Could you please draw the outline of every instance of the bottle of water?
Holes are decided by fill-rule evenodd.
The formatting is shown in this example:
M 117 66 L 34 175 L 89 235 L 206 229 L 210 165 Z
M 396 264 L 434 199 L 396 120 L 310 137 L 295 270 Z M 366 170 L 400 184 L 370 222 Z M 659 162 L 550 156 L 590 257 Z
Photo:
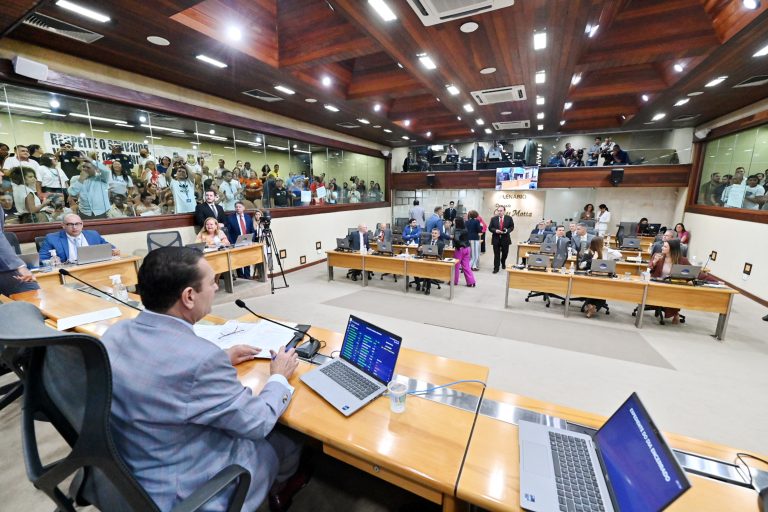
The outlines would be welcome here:
M 52 268 L 56 268 L 61 266 L 61 261 L 59 257 L 57 255 L 56 250 L 51 249 L 53 250 L 50 250 L 50 263 Z
M 110 276 L 112 282 L 113 295 L 118 299 L 122 301 L 127 301 L 129 300 L 127 288 L 122 283 L 120 275 L 114 275 Z
M 569 270 L 569 272 L 572 276 L 575 272 L 575 267 L 574 262 L 571 262 L 570 265 Z

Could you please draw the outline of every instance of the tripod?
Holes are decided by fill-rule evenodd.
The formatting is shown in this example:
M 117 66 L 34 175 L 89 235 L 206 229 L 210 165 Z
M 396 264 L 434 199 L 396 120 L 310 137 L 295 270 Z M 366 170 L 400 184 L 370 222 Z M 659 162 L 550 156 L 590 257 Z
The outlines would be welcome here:
M 269 272 L 270 280 L 271 293 L 274 294 L 275 290 L 289 287 L 285 276 L 281 258 L 280 259 L 279 250 L 275 241 L 272 231 L 268 226 L 263 229 L 263 239 L 267 249 L 266 254 L 267 264 L 267 268 Z M 279 269 L 279 275 L 283 277 L 284 286 L 275 286 L 275 274 L 273 271 L 273 253 L 275 256 Z

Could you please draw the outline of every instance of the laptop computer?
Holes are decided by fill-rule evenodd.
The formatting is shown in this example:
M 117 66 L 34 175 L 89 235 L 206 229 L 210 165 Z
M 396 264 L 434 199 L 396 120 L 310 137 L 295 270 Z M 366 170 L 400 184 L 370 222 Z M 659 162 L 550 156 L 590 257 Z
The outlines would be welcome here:
M 101 244 L 78 247 L 77 254 L 78 258 L 76 264 L 80 265 L 104 261 L 112 259 L 112 245 L 107 243 L 108 244 Z
M 39 258 L 39 253 L 31 253 L 29 254 L 22 254 L 18 255 L 20 259 L 24 262 L 28 269 L 36 269 L 40 267 Z
M 392 243 L 390 242 L 384 241 L 381 241 L 377 242 L 377 252 L 380 254 L 393 255 Z
M 644 229 L 643 234 L 647 236 L 655 236 L 660 232 L 661 228 L 662 227 L 660 223 L 655 223 L 653 224 L 648 224 L 646 228 Z
M 337 248 L 337 250 L 346 251 L 351 251 L 351 249 L 349 241 L 347 238 L 343 237 L 344 238 L 336 238 Z
M 616 264 L 615 260 L 599 259 L 594 259 L 591 263 L 591 267 L 590 274 L 595 275 L 615 275 L 616 271 Z
M 527 266 L 529 270 L 538 270 L 545 271 L 549 268 L 550 264 L 550 256 L 546 254 L 538 254 L 534 253 L 532 254 L 529 253 L 527 257 Z
M 543 234 L 531 234 L 529 238 L 528 242 L 534 244 L 540 244 L 543 242 L 545 235 Z
M 325 363 L 316 369 L 303 374 L 300 379 L 345 416 L 349 416 L 383 393 L 393 376 L 401 344 L 402 338 L 350 314 L 339 357 Z
M 251 234 L 245 234 L 239 235 L 234 244 L 235 247 L 240 247 L 252 245 L 253 241 L 253 236 L 252 232 Z
M 440 256 L 439 249 L 439 245 L 432 245 L 424 244 L 419 247 L 420 254 L 424 257 L 428 257 L 439 258 Z
M 621 244 L 620 248 L 623 249 L 636 250 L 640 251 L 640 239 L 633 237 L 624 237 Z
M 580 510 L 599 511 L 662 511 L 692 486 L 664 438 L 645 409 L 637 394 L 633 393 L 596 433 L 589 435 L 525 421 L 519 421 L 520 473 L 520 504 L 523 509 L 534 511 Z
M 684 280 L 688 281 L 696 279 L 701 272 L 702 268 L 701 266 L 687 265 L 677 264 L 673 264 L 670 271 L 669 279 L 674 280 Z
M 540 248 L 540 252 L 544 254 L 554 254 L 556 250 L 556 244 L 552 242 L 543 242 Z
M 185 247 L 190 248 L 204 252 L 206 247 L 206 244 L 201 242 L 202 243 L 194 243 L 186 244 Z

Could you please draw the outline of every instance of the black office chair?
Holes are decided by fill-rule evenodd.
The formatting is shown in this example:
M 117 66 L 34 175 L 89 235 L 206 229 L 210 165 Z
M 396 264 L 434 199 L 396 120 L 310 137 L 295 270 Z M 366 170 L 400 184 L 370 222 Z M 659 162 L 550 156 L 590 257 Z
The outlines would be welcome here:
M 28 477 L 36 488 L 42 490 L 57 506 L 58 511 L 75 512 L 74 505 L 94 504 L 101 510 L 120 511 L 159 511 L 158 507 L 133 477 L 114 445 L 110 425 L 111 387 L 112 381 L 109 361 L 105 348 L 99 340 L 85 335 L 57 331 L 46 326 L 40 310 L 28 303 L 15 302 L 0 305 L 0 322 L 4 327 L 0 334 L 0 346 L 4 346 L 3 359 L 22 377 L 25 393 L 21 419 L 24 457 Z M 237 482 L 228 511 L 239 511 L 243 505 L 250 482 L 250 473 L 239 465 L 226 467 L 172 510 L 191 511 L 198 510 L 232 483 Z M 48 420 L 72 450 L 63 458 L 44 466 L 39 453 L 35 429 L 35 420 Z M 67 495 L 58 487 L 73 474 L 77 475 Z
M 21 254 L 21 250 L 19 241 L 17 235 L 13 232 L 3 232 L 6 238 L 9 243 L 14 249 L 16 254 L 19 255 Z
M 665 325 L 666 321 L 664 317 L 664 308 L 662 307 L 651 305 L 646 305 L 643 311 L 654 311 L 654 315 L 658 320 L 660 325 Z M 680 323 L 686 323 L 686 316 L 679 312 L 678 317 Z M 639 306 L 634 308 L 632 315 L 634 318 L 638 315 Z
M 181 234 L 179 231 L 167 231 L 163 232 L 149 232 L 146 237 L 147 243 L 147 247 L 149 252 L 157 248 L 174 246 L 179 247 L 183 246 Z
M 45 238 L 44 236 L 37 236 L 34 238 L 36 249 L 36 251 L 39 253 Z

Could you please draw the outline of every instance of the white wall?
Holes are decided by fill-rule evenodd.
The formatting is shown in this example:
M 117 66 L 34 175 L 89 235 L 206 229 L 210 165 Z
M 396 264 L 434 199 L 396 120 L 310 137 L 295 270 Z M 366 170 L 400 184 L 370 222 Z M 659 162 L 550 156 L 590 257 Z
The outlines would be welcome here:
M 696 255 L 699 261 L 704 261 L 712 249 L 718 252 L 717 261 L 710 263 L 711 273 L 763 299 L 768 301 L 768 228 L 768 224 L 743 221 L 699 214 L 687 213 L 684 218 L 684 223 L 691 236 L 689 254 Z M 742 280 L 742 272 L 745 261 L 753 264 L 751 275 L 746 281 Z

